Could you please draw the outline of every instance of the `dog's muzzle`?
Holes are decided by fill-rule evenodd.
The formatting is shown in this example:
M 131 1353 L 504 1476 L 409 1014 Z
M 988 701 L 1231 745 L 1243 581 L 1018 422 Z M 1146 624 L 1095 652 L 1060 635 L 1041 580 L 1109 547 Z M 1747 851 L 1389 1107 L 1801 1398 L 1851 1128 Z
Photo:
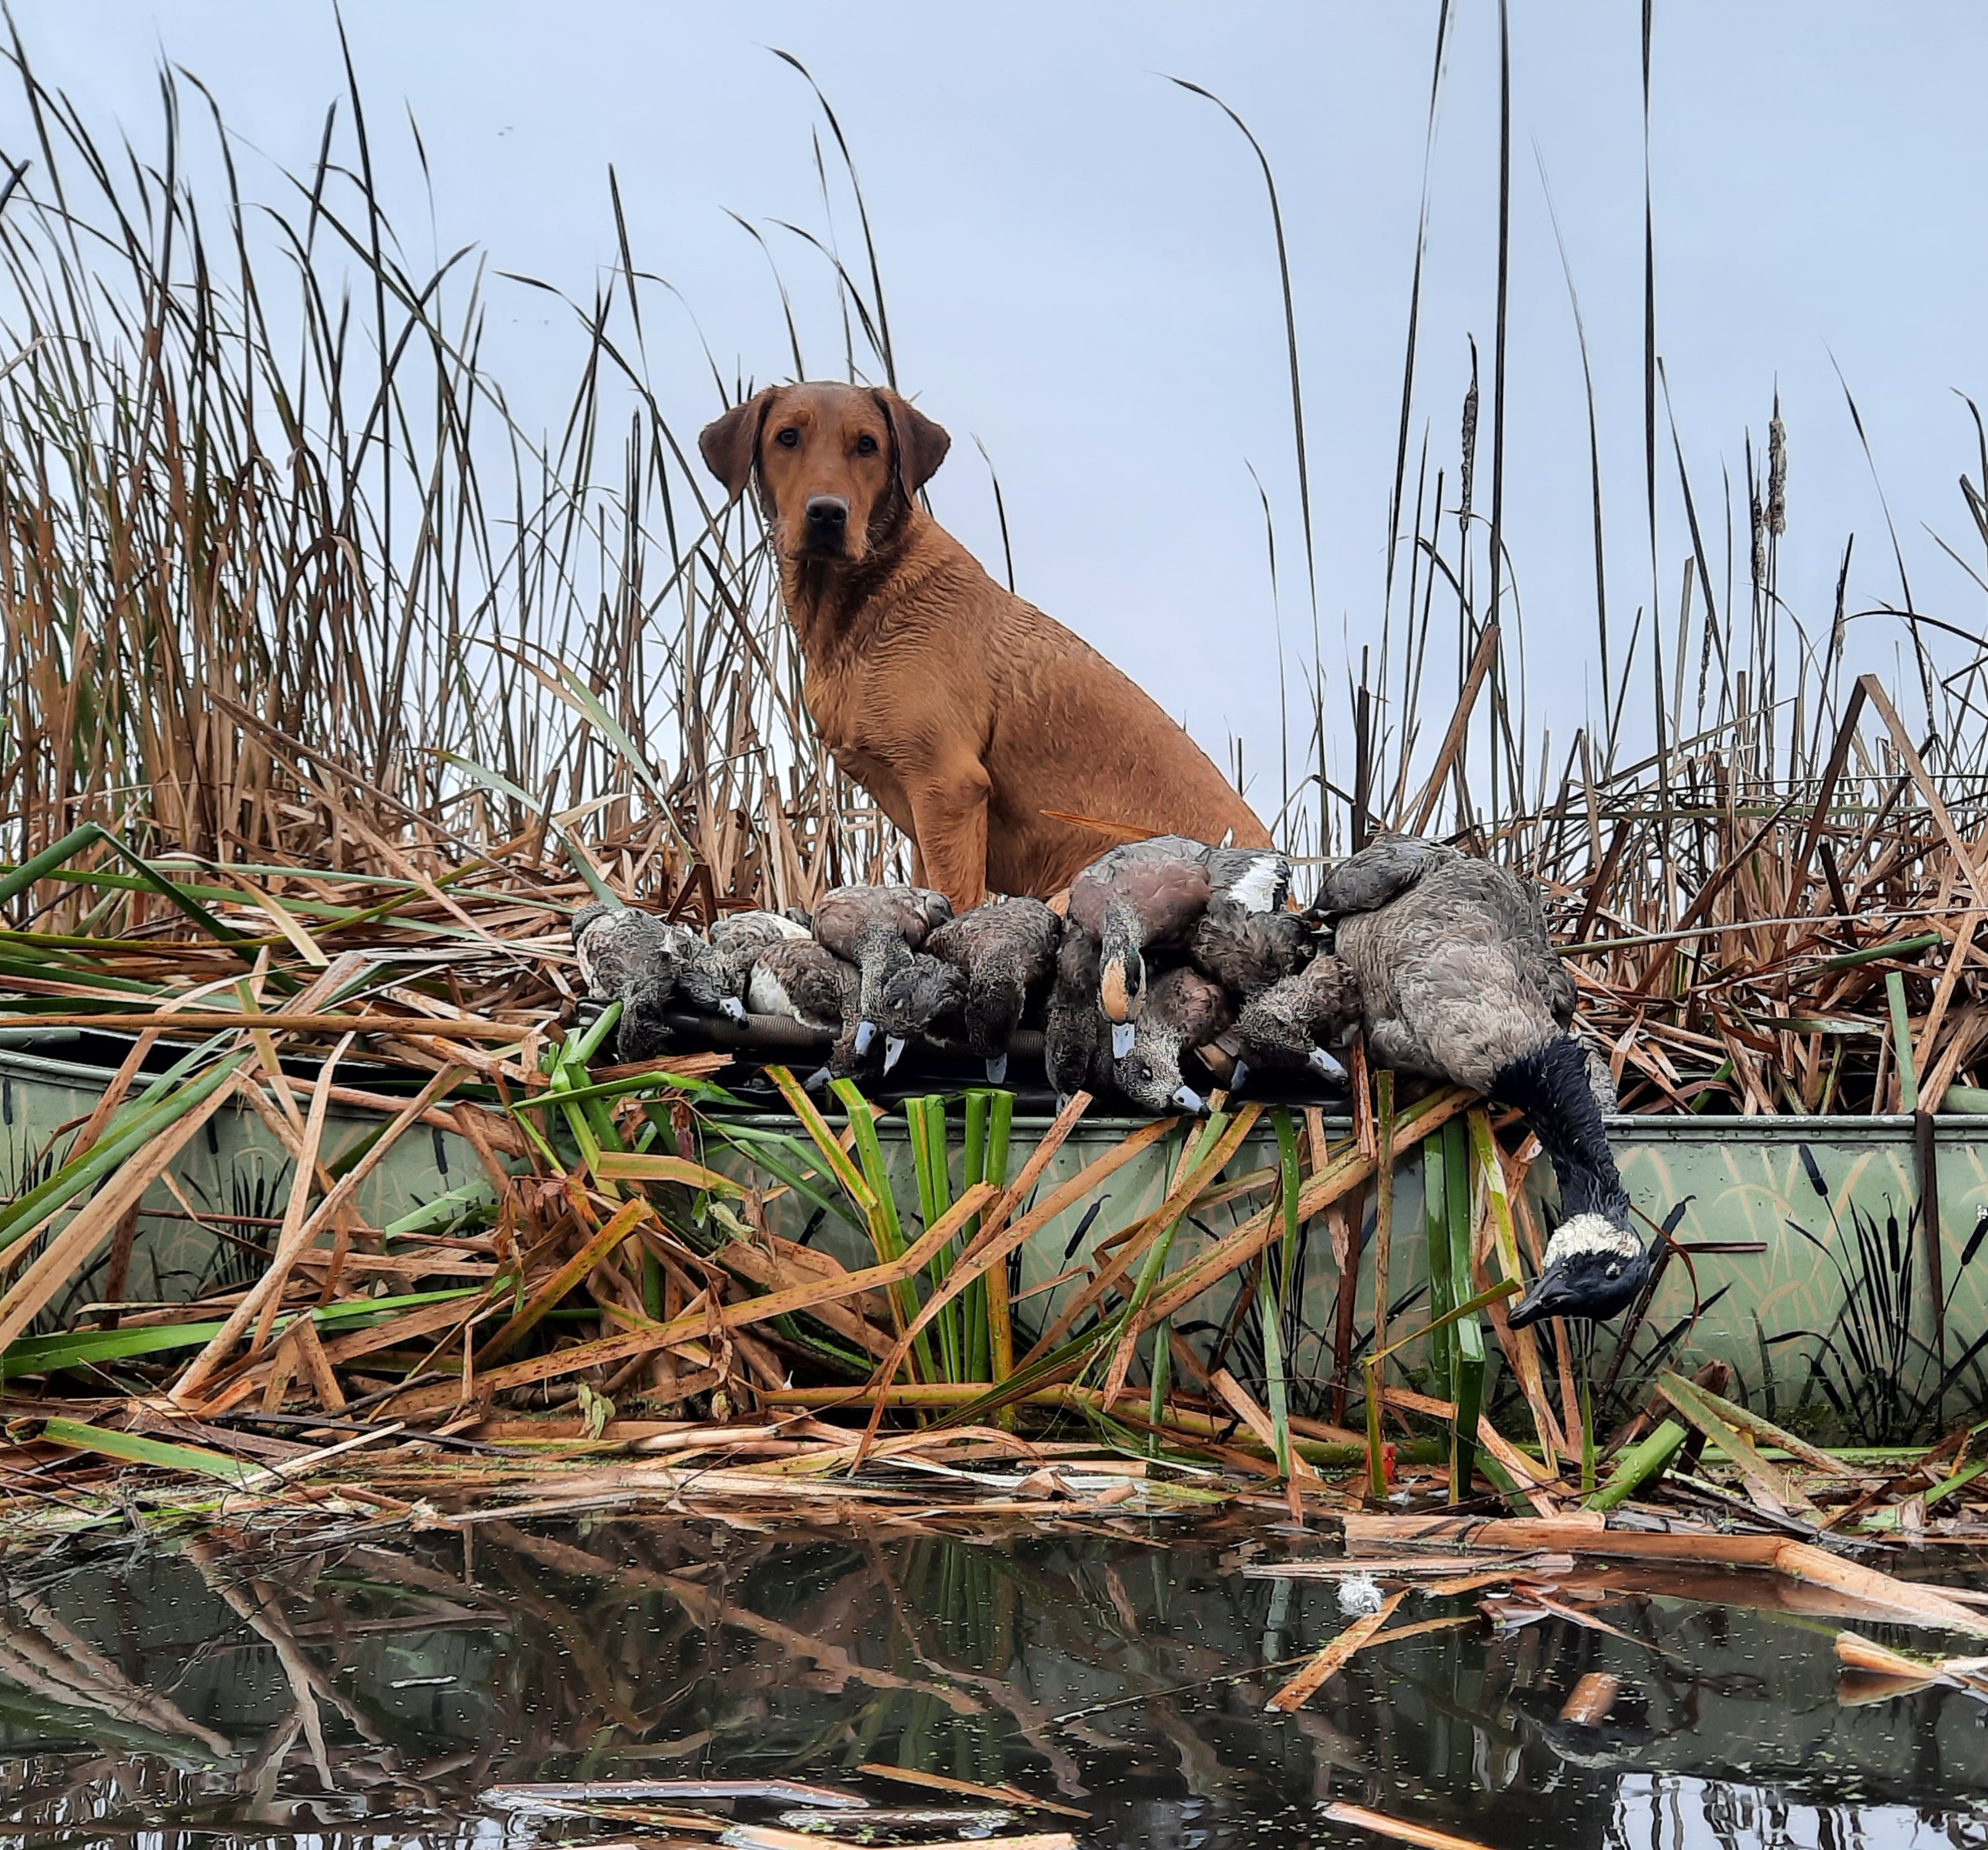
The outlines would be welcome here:
M 848 504 L 844 497 L 828 495 L 811 495 L 805 505 L 803 547 L 809 554 L 839 557 L 847 549 Z

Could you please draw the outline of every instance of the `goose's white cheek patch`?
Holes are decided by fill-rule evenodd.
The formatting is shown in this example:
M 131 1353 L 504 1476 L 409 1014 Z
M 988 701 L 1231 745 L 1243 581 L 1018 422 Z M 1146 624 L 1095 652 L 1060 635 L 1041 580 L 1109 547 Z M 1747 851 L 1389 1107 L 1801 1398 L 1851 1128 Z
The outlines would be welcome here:
M 1556 1230 L 1547 1247 L 1546 1264 L 1549 1266 L 1577 1256 L 1605 1256 L 1627 1261 L 1635 1256 L 1642 1249 L 1633 1234 L 1617 1227 L 1599 1214 L 1582 1214 L 1572 1218 Z

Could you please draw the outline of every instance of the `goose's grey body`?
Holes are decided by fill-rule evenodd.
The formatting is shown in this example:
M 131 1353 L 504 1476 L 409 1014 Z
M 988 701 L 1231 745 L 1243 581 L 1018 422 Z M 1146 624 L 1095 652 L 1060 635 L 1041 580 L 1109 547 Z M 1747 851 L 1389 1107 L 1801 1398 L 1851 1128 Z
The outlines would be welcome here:
M 1551 1315 L 1605 1319 L 1627 1307 L 1650 1276 L 1649 1254 L 1631 1228 L 1629 1204 L 1605 1136 L 1601 1109 L 1613 1099 L 1598 1092 L 1589 1050 L 1572 1032 L 1577 992 L 1553 947 L 1534 889 L 1516 874 L 1440 843 L 1388 836 L 1327 875 L 1315 910 L 1336 918 L 1335 949 L 1359 984 L 1368 1054 L 1380 1065 L 1464 1084 L 1520 1109 L 1557 1172 L 1564 1219 L 1549 1243 L 1541 1277 L 1509 1315 L 1515 1328 Z
M 1383 839 L 1326 876 L 1318 909 L 1337 913 L 1334 952 L 1351 970 L 1360 990 L 1370 1055 L 1379 1064 L 1400 1071 L 1449 1079 L 1488 1093 L 1500 1069 L 1570 1031 L 1577 999 L 1576 985 L 1553 950 L 1536 896 L 1527 883 L 1503 868 L 1439 843 Z

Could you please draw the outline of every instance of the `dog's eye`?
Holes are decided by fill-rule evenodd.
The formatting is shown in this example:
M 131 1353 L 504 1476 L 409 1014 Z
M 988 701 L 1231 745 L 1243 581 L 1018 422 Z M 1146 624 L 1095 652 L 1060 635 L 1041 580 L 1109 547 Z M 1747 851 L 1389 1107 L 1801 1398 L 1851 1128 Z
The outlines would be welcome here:
M 798 447 L 800 441 L 800 434 L 795 427 L 786 427 L 778 432 L 776 440 L 781 446 L 790 449 Z
M 856 453 L 860 456 L 868 456 L 877 454 L 879 446 L 874 436 L 867 433 L 863 433 L 858 437 L 855 446 Z

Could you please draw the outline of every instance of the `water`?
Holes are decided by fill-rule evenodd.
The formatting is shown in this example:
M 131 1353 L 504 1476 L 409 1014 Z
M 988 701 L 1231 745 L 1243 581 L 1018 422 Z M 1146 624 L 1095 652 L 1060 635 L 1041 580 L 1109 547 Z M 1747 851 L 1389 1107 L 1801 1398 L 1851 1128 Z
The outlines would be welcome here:
M 1762 1575 L 1638 1578 L 1588 1567 L 1562 1581 L 1561 1601 L 1624 1636 L 1557 1617 L 1499 1633 L 1473 1625 L 1374 1647 L 1292 1716 L 1265 1707 L 1285 1672 L 1210 1682 L 1316 1646 L 1345 1626 L 1334 1584 L 1244 1577 L 1244 1562 L 1276 1557 L 1284 1538 L 1153 1538 L 1131 1524 L 971 1543 L 896 1529 L 750 1531 L 667 1519 L 525 1532 L 497 1525 L 392 1546 L 245 1552 L 209 1544 L 15 1566 L 0 1636 L 0 1843 L 199 1847 L 703 1843 L 659 1825 L 510 1813 L 479 1796 L 500 1781 L 785 1776 L 865 1791 L 877 1805 L 961 1804 L 854 1773 L 872 1761 L 1023 1787 L 1084 1809 L 1079 1845 L 1144 1850 L 1324 1850 L 1390 1843 L 1323 1819 L 1321 1801 L 1347 1801 L 1512 1850 L 1988 1846 L 1988 1704 L 1947 1688 L 1859 1707 L 1840 1702 L 1829 1601 Z M 1620 1679 L 1622 1694 L 1600 1728 L 1563 1724 L 1558 1711 L 1580 1676 L 1599 1670 Z M 1474 1598 L 1409 1596 L 1393 1623 L 1472 1611 Z M 1933 1636 L 1859 1623 L 1901 1648 L 1939 1649 Z M 735 1815 L 771 1823 L 782 1806 L 742 1804 Z

